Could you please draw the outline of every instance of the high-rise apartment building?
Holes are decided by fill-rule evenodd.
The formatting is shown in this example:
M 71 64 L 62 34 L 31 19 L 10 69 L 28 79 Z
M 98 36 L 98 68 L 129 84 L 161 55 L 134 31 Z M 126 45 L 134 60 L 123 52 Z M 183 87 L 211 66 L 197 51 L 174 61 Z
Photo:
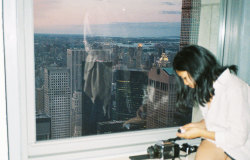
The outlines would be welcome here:
M 46 67 L 44 73 L 44 96 L 45 108 L 45 112 L 51 119 L 51 138 L 54 139 L 61 138 L 70 137 L 70 118 L 71 98 L 70 71 L 68 68 L 60 67 Z
M 199 28 L 200 20 L 200 16 L 201 0 L 182 0 L 182 6 L 181 25 L 181 31 L 180 44 L 180 48 L 181 50 L 184 46 L 192 44 L 197 44 L 198 40 Z
M 147 104 L 147 118 L 146 127 L 149 128 L 156 128 L 169 127 L 174 126 L 174 115 L 176 111 L 175 103 L 176 101 L 175 80 L 174 73 L 172 68 L 166 68 L 154 67 L 149 71 L 148 78 L 148 96 L 149 98 Z

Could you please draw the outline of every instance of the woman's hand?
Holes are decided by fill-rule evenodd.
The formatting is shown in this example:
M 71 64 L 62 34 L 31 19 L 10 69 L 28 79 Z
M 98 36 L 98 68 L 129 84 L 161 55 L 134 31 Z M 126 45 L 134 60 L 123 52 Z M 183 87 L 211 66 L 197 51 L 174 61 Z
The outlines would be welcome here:
M 185 127 L 185 128 L 185 132 L 183 133 L 177 133 L 176 135 L 179 137 L 187 139 L 192 139 L 196 138 L 201 137 L 206 130 L 206 128 L 190 127 Z M 183 129 L 184 127 L 180 127 Z
M 190 123 L 185 125 L 180 128 L 184 130 L 184 132 L 182 133 L 177 133 L 176 135 L 179 137 L 187 139 L 192 139 L 200 137 L 207 138 L 213 140 L 215 140 L 215 133 L 211 131 L 208 131 L 206 127 L 205 122 L 203 119 L 202 121 L 198 122 Z

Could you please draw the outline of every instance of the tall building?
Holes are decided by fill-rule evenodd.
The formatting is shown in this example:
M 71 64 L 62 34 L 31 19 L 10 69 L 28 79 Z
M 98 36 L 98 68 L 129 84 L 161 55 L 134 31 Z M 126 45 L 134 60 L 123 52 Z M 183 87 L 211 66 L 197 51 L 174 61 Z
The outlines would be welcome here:
M 70 70 L 71 78 L 71 92 L 73 95 L 74 91 L 81 91 L 82 89 L 82 60 L 85 59 L 86 55 L 86 53 L 84 49 L 67 49 L 67 66 Z
M 77 137 L 82 135 L 82 92 L 78 92 L 76 90 L 73 94 L 72 101 L 71 114 L 70 112 L 71 122 L 71 137 Z
M 70 70 L 71 80 L 71 86 L 72 102 L 70 110 L 70 127 L 71 131 L 70 132 L 72 137 L 82 136 L 82 90 L 83 86 L 82 81 L 83 72 L 82 67 L 82 61 L 86 59 L 87 55 L 87 52 L 83 49 L 67 49 L 67 66 Z
M 175 102 L 176 102 L 175 81 L 174 72 L 172 68 L 166 68 L 154 67 L 149 71 L 148 78 L 148 93 L 149 99 L 147 103 L 147 118 L 146 127 L 149 128 L 155 128 L 170 127 L 175 125 L 174 120 L 174 115 L 176 111 Z
M 70 137 L 70 117 L 71 99 L 70 70 L 66 68 L 62 67 L 47 67 L 49 68 L 45 68 L 44 75 L 44 92 L 45 112 L 46 114 L 51 117 L 51 138 L 54 139 L 61 138 Z
M 143 48 L 142 50 L 143 45 L 140 43 L 139 43 L 137 48 L 136 61 L 136 68 L 139 69 L 140 69 L 142 64 L 141 59 L 142 61 L 142 56 Z
M 121 47 L 120 47 L 116 45 L 113 47 L 112 54 L 112 61 L 113 65 L 117 65 L 118 64 L 122 62 L 120 61 L 119 60 L 119 55 L 121 52 Z
M 40 114 L 43 113 L 44 113 L 44 88 L 42 87 L 40 88 L 36 88 L 36 96 L 35 94 L 36 98 L 36 113 Z
M 138 109 L 143 103 L 143 97 L 145 96 L 144 93 L 146 89 L 148 78 L 147 73 L 148 75 L 148 72 L 143 70 L 135 70 L 129 69 L 131 70 L 116 70 L 115 74 L 116 84 L 116 107 L 115 112 L 112 116 L 116 117 L 116 120 L 123 120 L 134 117 L 136 116 L 136 112 Z
M 184 46 L 192 44 L 197 44 L 198 40 L 200 18 L 201 0 L 182 0 L 182 6 L 181 25 L 181 29 L 180 44 L 180 48 L 181 50 Z
M 143 46 L 140 42 L 137 47 L 138 48 L 134 47 L 129 47 L 128 50 L 129 59 L 128 68 L 135 69 L 135 68 L 140 69 L 142 68 L 142 56 L 143 50 L 142 48 Z
M 128 48 L 129 62 L 128 60 L 129 64 L 128 62 L 128 68 L 136 68 L 136 57 L 135 59 L 136 53 L 136 48 L 134 47 L 130 47 Z

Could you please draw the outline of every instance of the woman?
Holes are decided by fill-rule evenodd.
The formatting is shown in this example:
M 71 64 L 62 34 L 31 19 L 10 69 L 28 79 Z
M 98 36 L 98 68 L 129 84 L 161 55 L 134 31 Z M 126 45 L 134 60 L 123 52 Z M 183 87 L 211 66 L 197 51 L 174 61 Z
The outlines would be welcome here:
M 177 105 L 182 106 L 186 104 L 198 104 L 202 112 L 203 118 L 200 122 L 190 123 L 181 127 L 184 133 L 177 133 L 178 137 L 189 139 L 200 137 L 203 139 L 196 154 L 196 160 L 223 160 L 225 159 L 250 160 L 250 86 L 234 75 L 237 71 L 237 67 L 235 65 L 229 66 L 221 66 L 211 52 L 200 46 L 192 45 L 184 48 L 174 57 L 173 67 L 177 74 L 179 84 L 179 90 L 177 90 Z

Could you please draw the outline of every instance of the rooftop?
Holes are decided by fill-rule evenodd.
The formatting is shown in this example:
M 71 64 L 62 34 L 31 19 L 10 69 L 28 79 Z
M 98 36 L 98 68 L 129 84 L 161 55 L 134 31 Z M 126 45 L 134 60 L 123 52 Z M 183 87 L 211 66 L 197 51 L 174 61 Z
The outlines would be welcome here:
M 174 72 L 173 68 L 167 67 L 166 68 L 162 68 L 168 75 L 173 76 L 175 75 L 175 70 Z

